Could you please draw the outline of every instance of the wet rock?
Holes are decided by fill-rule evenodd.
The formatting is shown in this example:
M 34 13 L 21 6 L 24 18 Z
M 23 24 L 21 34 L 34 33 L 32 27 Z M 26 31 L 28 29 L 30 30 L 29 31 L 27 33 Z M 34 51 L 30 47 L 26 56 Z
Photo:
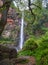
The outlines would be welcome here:
M 12 59 L 13 64 L 16 65 L 36 65 L 36 61 L 34 57 L 30 56 L 23 56 L 25 57 L 21 57 Z
M 5 59 L 5 60 L 0 61 L 0 65 L 13 65 L 13 64 L 9 59 Z
M 30 56 L 23 56 L 25 57 L 21 57 L 9 59 L 5 59 L 0 62 L 0 65 L 36 65 L 36 61 L 34 57 Z
M 2 60 L 8 58 L 10 59 L 18 57 L 17 56 L 17 50 L 16 49 L 7 47 L 0 45 L 0 60 Z

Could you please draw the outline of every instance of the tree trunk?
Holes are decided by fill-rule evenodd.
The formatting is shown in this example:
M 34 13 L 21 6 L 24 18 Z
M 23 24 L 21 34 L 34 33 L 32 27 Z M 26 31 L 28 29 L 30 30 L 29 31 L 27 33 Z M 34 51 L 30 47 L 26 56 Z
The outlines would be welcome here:
M 9 2 L 4 2 L 6 0 L 3 0 L 3 5 L 4 5 L 3 8 L 5 8 L 2 12 L 2 16 L 0 22 L 0 37 L 2 33 L 7 22 L 7 16 L 10 5 L 12 1 L 13 0 L 7 1 Z

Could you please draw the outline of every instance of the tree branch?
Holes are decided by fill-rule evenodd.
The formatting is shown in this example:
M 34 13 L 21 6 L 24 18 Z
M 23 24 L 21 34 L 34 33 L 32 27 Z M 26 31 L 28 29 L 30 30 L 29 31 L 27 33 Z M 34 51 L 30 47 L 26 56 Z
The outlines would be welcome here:
M 33 5 L 39 8 L 40 10 L 41 8 L 41 7 L 33 3 L 30 5 Z
M 34 13 L 33 12 L 32 8 L 30 7 L 31 5 L 31 0 L 28 0 L 28 6 L 31 13 L 34 17 L 34 18 L 32 23 L 32 25 L 35 20 L 35 18 L 36 18 Z
M 6 7 L 5 10 L 2 11 L 2 16 L 0 22 L 0 37 L 2 33 L 7 22 L 7 16 L 8 12 L 11 2 L 11 0 L 9 2 L 5 2 L 4 6 L 5 4 L 5 6 L 2 7 Z

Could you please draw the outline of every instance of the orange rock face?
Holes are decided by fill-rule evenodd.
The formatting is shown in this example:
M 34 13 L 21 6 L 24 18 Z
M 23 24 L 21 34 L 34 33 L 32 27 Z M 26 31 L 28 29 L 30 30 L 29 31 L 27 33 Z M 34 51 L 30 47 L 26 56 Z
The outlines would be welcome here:
M 9 18 L 7 18 L 7 23 L 12 24 L 13 24 L 14 20 Z

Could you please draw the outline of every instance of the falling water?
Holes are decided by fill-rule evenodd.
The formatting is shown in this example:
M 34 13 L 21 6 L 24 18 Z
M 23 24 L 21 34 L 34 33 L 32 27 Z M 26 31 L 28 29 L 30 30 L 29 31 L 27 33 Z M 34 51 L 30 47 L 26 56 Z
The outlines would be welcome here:
M 24 11 L 22 11 L 22 15 L 21 24 L 20 33 L 20 37 L 19 48 L 22 49 L 24 40 L 24 29 L 23 31 L 24 27 Z

